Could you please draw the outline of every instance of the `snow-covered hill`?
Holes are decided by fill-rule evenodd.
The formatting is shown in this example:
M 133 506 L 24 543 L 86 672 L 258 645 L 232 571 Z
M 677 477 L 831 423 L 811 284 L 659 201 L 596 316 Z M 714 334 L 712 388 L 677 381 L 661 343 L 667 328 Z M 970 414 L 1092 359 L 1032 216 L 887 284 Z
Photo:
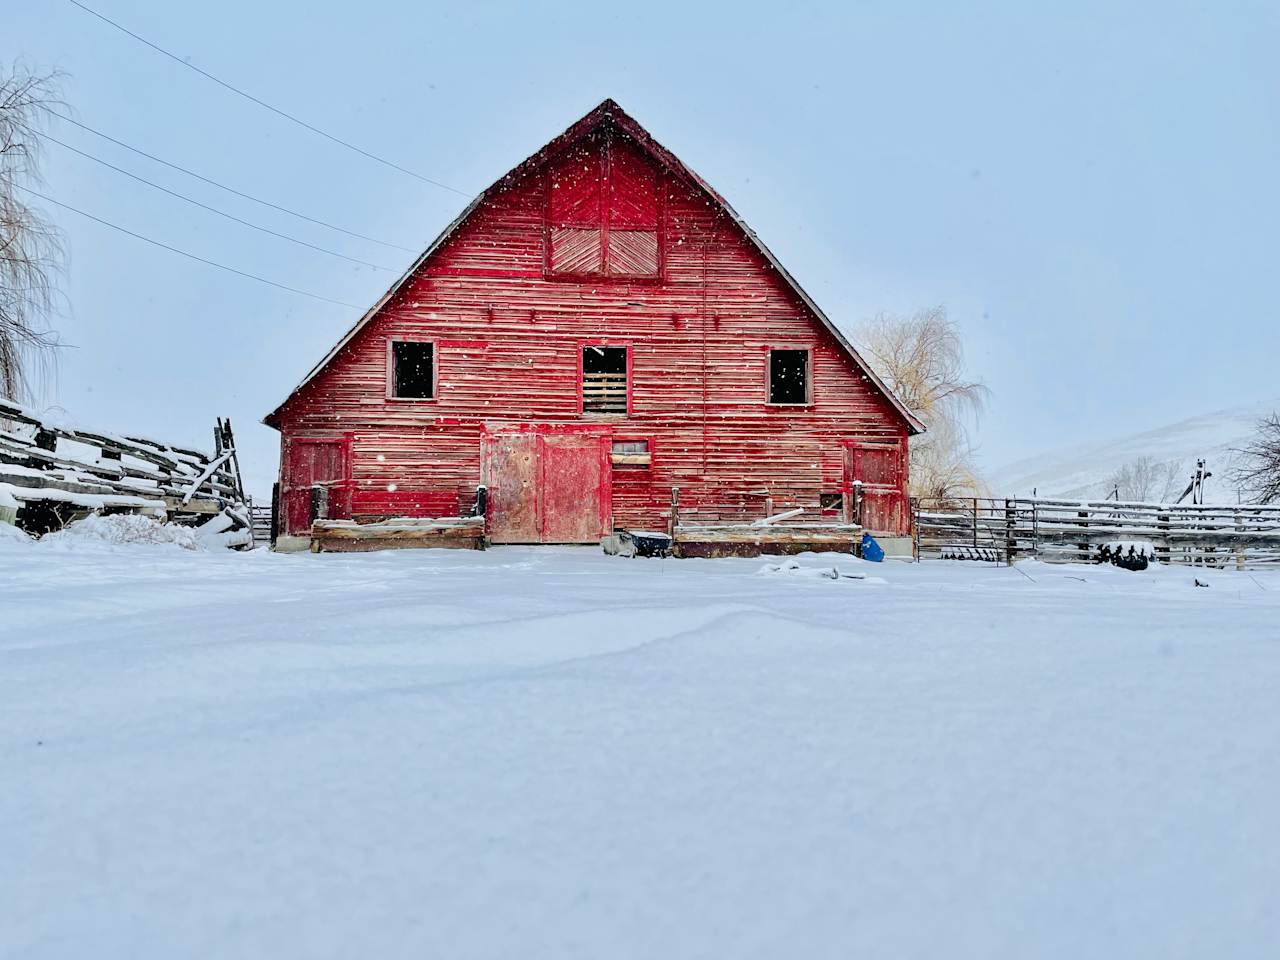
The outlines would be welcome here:
M 1258 419 L 1280 408 L 1280 398 L 1208 413 L 1159 428 L 1108 441 L 1065 448 L 1023 459 L 989 471 L 991 492 L 1001 496 L 1030 495 L 1034 489 L 1041 495 L 1087 498 L 1103 498 L 1112 492 L 1111 478 L 1121 468 L 1143 458 L 1149 458 L 1156 474 L 1151 480 L 1149 493 L 1139 499 L 1164 499 L 1168 489 L 1175 498 L 1184 488 L 1200 456 L 1206 459 L 1206 468 L 1215 474 L 1205 487 L 1208 501 L 1236 501 L 1236 491 L 1226 478 L 1234 450 L 1245 444 L 1253 434 Z

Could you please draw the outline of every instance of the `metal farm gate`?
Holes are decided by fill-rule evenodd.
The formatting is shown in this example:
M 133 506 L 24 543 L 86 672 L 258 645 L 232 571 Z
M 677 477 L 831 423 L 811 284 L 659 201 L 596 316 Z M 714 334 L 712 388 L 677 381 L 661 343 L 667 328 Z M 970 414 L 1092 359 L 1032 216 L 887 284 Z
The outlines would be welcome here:
M 1108 501 L 1077 501 L 1041 498 L 914 498 L 910 505 L 916 558 L 967 559 L 1011 564 L 1015 559 L 1033 557 L 1049 562 L 1095 562 L 1105 544 L 1150 544 L 1154 559 L 1162 563 L 1246 569 L 1280 566 L 1280 506 L 1244 505 L 1180 505 Z

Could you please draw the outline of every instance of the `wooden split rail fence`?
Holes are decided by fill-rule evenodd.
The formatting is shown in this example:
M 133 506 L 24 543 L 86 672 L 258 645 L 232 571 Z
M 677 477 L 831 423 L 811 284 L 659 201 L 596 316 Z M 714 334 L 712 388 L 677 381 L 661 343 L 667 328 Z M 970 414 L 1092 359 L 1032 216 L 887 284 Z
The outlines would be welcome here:
M 1050 562 L 1095 562 L 1104 544 L 1149 544 L 1154 558 L 1161 563 L 1248 569 L 1280 566 L 1280 506 L 1246 505 L 1181 505 L 1108 501 L 1078 501 L 1054 499 L 953 498 L 944 500 L 916 499 L 912 501 L 913 534 L 917 558 L 971 559 L 1007 563 L 1030 556 Z
M 249 503 L 243 489 L 230 421 L 219 418 L 214 429 L 214 454 L 135 437 L 57 425 L 14 402 L 0 397 L 0 488 L 1 500 L 17 502 L 16 525 L 38 535 L 92 513 L 139 513 L 198 527 L 228 546 L 246 546 L 252 543 Z

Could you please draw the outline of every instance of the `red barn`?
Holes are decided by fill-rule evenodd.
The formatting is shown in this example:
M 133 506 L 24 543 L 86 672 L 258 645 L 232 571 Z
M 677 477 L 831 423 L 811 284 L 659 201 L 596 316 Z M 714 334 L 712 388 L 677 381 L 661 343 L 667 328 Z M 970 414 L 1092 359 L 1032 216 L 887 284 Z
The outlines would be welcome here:
M 613 528 L 663 529 L 677 487 L 682 518 L 712 520 L 753 519 L 794 505 L 813 517 L 848 518 L 856 490 L 858 518 L 871 531 L 905 533 L 908 438 L 922 427 L 723 198 L 609 99 L 479 195 L 265 421 L 282 435 L 280 487 L 282 534 L 305 534 L 311 521 L 313 484 L 329 487 L 328 516 L 370 521 L 395 516 L 456 516 L 471 510 L 480 483 L 489 491 L 489 533 L 494 543 L 594 542 Z

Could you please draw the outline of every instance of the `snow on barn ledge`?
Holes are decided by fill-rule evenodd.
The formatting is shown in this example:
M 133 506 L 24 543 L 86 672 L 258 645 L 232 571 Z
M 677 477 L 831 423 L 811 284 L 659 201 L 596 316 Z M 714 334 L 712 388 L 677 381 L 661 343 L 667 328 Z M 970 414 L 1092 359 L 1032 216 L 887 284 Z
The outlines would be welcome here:
M 862 524 L 878 533 L 906 532 L 907 441 L 923 428 L 723 198 L 611 100 L 605 101 L 478 196 L 266 420 L 282 437 L 280 488 L 283 534 L 305 534 L 312 520 L 312 487 L 326 487 L 329 517 L 374 520 L 397 516 L 457 516 L 470 510 L 480 483 L 488 487 L 490 537 L 496 543 L 593 542 L 616 527 L 662 528 L 678 487 L 681 515 L 698 520 L 755 519 L 771 509 L 802 506 L 810 517 L 847 518 L 854 489 L 858 490 Z

